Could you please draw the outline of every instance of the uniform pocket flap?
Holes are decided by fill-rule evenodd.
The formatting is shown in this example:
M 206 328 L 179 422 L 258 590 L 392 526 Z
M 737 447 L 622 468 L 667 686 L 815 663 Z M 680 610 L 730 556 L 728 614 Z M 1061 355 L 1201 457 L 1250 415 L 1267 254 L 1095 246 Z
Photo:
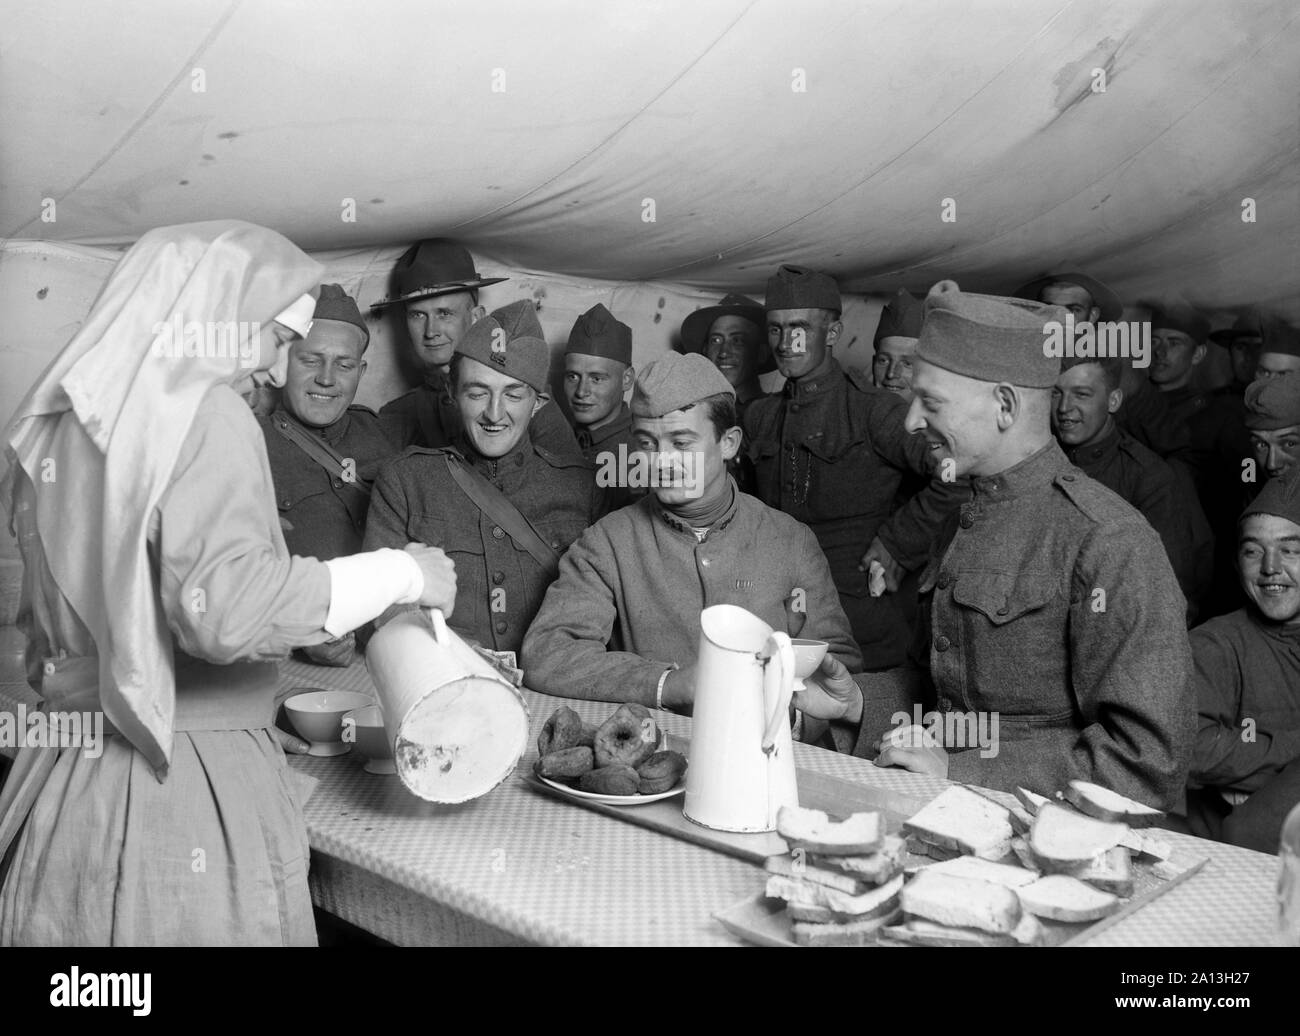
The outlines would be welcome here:
M 1046 572 L 1002 573 L 976 571 L 960 573 L 952 587 L 953 600 L 958 604 L 978 611 L 995 625 L 1002 625 L 1047 605 L 1058 593 L 1055 580 Z

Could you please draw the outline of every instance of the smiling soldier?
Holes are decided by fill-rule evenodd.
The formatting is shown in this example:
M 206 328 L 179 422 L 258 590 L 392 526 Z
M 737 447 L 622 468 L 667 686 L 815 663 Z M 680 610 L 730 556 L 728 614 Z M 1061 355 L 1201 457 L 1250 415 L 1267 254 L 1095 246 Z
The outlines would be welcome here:
M 1193 737 L 1193 704 L 1188 685 L 1190 662 L 1181 593 L 1156 533 L 1135 509 L 1069 464 L 1050 434 L 1049 413 L 1060 361 L 1045 354 L 1046 322 L 1064 320 L 1063 310 L 1028 301 L 963 293 L 947 280 L 930 291 L 918 351 L 907 428 L 920 433 L 940 457 L 953 459 L 958 476 L 970 476 L 975 497 L 952 516 L 921 582 L 923 613 L 929 620 L 920 672 L 859 676 L 830 674 L 796 699 L 809 715 L 860 722 L 857 754 L 882 749 L 877 762 L 1006 791 L 1022 786 L 1049 795 L 1072 779 L 1087 779 L 1161 809 L 1180 805 Z M 991 756 L 962 745 L 910 745 L 883 730 L 881 710 L 865 706 L 886 678 L 912 688 L 917 700 L 935 700 L 940 711 L 999 717 L 999 741 Z
M 1266 478 L 1275 478 L 1294 468 L 1300 460 L 1300 378 L 1282 377 L 1253 382 L 1246 390 L 1245 399 L 1246 414 L 1245 423 L 1259 473 Z
M 1300 472 L 1271 479 L 1239 518 L 1238 572 L 1248 603 L 1244 609 L 1208 621 L 1191 633 L 1200 720 L 1191 769 L 1193 789 L 1188 795 L 1187 822 L 1192 833 L 1276 853 L 1282 821 L 1300 798 Z
M 569 336 L 565 354 L 564 390 L 576 427 L 578 445 L 586 459 L 597 466 L 618 464 L 620 446 L 625 457 L 632 452 L 631 439 L 632 413 L 623 399 L 636 378 L 632 363 L 632 332 L 629 326 L 617 320 L 603 304 L 597 304 L 578 318 Z M 605 487 L 607 510 L 618 509 L 640 495 L 616 481 Z
M 449 375 L 462 427 L 463 450 L 412 447 L 382 470 L 374 486 L 365 542 L 374 548 L 413 541 L 441 547 L 453 561 L 457 578 L 457 596 L 450 627 L 484 647 L 504 652 L 516 652 L 567 547 L 603 510 L 592 466 L 579 456 L 555 454 L 529 438 L 533 420 L 550 401 L 546 393 L 549 353 L 532 301 L 518 300 L 475 322 L 458 345 Z M 395 614 L 391 609 L 375 623 L 381 625 Z
M 1051 416 L 1053 432 L 1069 460 L 1084 472 L 1137 508 L 1160 536 L 1189 605 L 1189 620 L 1195 617 L 1209 577 L 1209 556 L 1198 567 L 1191 516 L 1200 506 L 1191 491 L 1166 462 L 1118 427 L 1113 417 L 1122 404 L 1122 369 L 1118 360 L 1109 358 L 1100 360 L 1066 360 L 1052 392 L 1053 405 Z
M 327 560 L 356 553 L 362 549 L 370 486 L 381 464 L 397 452 L 381 430 L 377 414 L 365 407 L 352 404 L 366 366 L 363 356 L 369 342 L 369 331 L 354 300 L 338 284 L 323 284 L 308 336 L 292 344 L 280 404 L 271 414 L 260 417 L 286 544 L 291 554 Z M 299 650 L 311 661 L 329 665 L 348 665 L 354 655 L 354 633 L 337 640 Z

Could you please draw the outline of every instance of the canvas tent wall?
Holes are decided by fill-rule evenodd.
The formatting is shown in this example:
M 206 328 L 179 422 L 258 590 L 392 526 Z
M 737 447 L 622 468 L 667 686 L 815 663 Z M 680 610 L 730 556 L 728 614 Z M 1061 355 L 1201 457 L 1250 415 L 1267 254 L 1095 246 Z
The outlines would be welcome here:
M 731 289 L 760 295 L 765 277 L 783 260 L 829 269 L 849 293 L 847 361 L 866 361 L 880 295 L 952 277 L 969 290 L 1004 291 L 1062 261 L 1084 265 L 1130 299 L 1174 289 L 1227 320 L 1232 307 L 1265 302 L 1299 319 L 1297 244 L 1300 224 L 1300 9 L 1288 0 L 977 0 L 814 0 L 709 0 L 429 3 L 400 0 L 33 1 L 8 4 L 0 50 L 0 285 L 3 418 L 81 320 L 120 249 L 154 225 L 240 216 L 276 228 L 325 259 L 329 274 L 369 303 L 387 293 L 386 274 L 405 243 L 423 236 L 452 235 L 473 248 L 484 270 L 513 278 L 486 293 L 489 306 L 531 295 L 557 351 L 576 314 L 602 300 L 635 328 L 638 360 L 665 349 L 685 313 Z M 359 400 L 376 405 L 409 383 L 400 327 L 382 325 Z

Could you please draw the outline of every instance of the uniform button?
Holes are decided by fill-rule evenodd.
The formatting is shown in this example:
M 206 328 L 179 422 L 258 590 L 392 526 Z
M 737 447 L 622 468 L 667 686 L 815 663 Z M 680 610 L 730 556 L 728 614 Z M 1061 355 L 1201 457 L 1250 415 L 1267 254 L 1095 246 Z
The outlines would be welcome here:
M 970 530 L 975 523 L 975 517 L 973 513 L 968 511 L 963 511 L 960 516 L 959 521 L 959 525 L 964 529 Z
M 504 634 L 509 626 L 505 620 L 498 620 L 495 625 L 496 632 L 500 634 Z
M 1061 476 L 1063 481 L 1071 482 L 1075 480 L 1075 476 L 1071 474 L 1066 474 Z
M 494 526 L 492 530 L 492 534 L 494 538 L 499 540 L 503 539 L 505 534 L 503 529 L 498 526 Z
M 941 574 L 936 583 L 937 587 L 942 590 L 947 589 L 951 584 L 953 580 L 946 574 Z
M 710 560 L 707 558 L 701 558 L 701 566 L 707 566 L 710 564 Z
M 798 412 L 800 408 L 800 405 L 796 403 L 792 403 L 789 408 L 791 412 Z
M 1009 614 L 1010 609 L 1008 605 L 1005 604 L 997 609 L 997 615 L 1003 616 Z
M 495 571 L 492 576 L 493 583 L 500 586 L 504 581 L 504 573 L 500 571 Z
M 334 488 L 342 488 L 343 484 L 342 480 L 336 478 L 333 482 Z
M 946 652 L 951 646 L 951 640 L 946 636 L 941 634 L 934 639 L 934 646 L 938 652 Z
M 558 551 L 560 548 L 560 543 L 557 538 L 549 542 L 552 549 Z

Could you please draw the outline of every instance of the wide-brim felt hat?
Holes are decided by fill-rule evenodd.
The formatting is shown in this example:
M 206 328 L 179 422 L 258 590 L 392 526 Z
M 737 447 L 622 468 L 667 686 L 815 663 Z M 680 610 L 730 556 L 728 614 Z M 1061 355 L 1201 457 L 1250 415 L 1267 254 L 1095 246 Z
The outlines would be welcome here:
M 1040 302 L 1039 294 L 1044 287 L 1055 282 L 1066 282 L 1075 284 L 1087 291 L 1100 311 L 1100 321 L 1119 321 L 1123 315 L 1123 305 L 1118 295 L 1104 284 L 1086 274 L 1076 271 L 1063 271 L 1042 276 L 1023 285 L 1014 292 L 1014 297 Z
M 394 273 L 395 292 L 390 296 L 372 304 L 370 308 L 374 309 L 446 294 L 476 290 L 484 286 L 502 282 L 509 279 L 504 277 L 486 278 L 479 273 L 468 250 L 454 241 L 439 238 L 420 241 L 407 250 L 398 260 Z
M 739 316 L 753 323 L 759 330 L 759 343 L 756 348 L 756 373 L 762 375 L 777 369 L 774 357 L 765 339 L 766 313 L 764 306 L 745 296 L 737 294 L 728 294 L 718 304 L 697 310 L 687 316 L 681 326 L 681 337 L 684 353 L 704 353 L 708 334 L 714 322 L 723 316 Z
M 1264 337 L 1270 324 L 1280 321 L 1276 315 L 1257 307 L 1251 307 L 1241 312 L 1231 327 L 1212 331 L 1209 336 L 1210 340 L 1225 346 L 1230 346 L 1237 337 Z

